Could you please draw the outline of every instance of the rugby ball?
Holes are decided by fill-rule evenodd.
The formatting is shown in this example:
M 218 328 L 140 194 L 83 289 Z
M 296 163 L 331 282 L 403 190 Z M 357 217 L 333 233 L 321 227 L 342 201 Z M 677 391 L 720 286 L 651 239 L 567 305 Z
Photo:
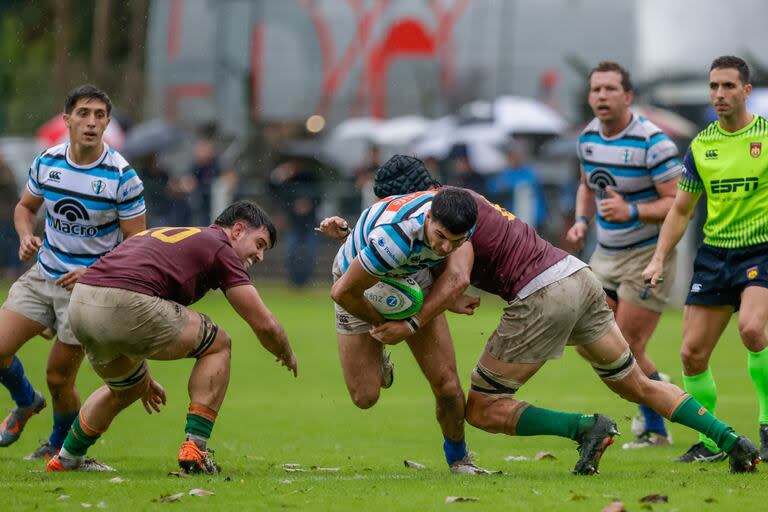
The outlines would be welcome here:
M 420 311 L 423 303 L 423 292 L 419 284 L 412 277 L 384 277 L 375 285 L 365 291 L 364 296 L 384 318 L 391 320 L 400 320 L 411 316 Z

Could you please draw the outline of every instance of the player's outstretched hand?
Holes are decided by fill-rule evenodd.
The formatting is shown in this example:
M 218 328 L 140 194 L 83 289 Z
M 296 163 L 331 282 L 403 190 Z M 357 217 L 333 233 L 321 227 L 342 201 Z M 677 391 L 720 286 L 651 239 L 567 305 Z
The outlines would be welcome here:
M 405 321 L 388 321 L 369 330 L 372 337 L 381 343 L 390 345 L 397 344 L 413 334 L 412 330 Z
M 82 268 L 73 270 L 67 273 L 55 281 L 56 284 L 70 291 L 73 289 L 79 277 L 88 269 Z
M 346 238 L 350 231 L 347 221 L 338 216 L 331 216 L 333 217 L 328 217 L 322 220 L 319 226 L 314 229 L 320 232 L 331 238 L 338 240 L 342 240 Z
M 295 355 L 292 350 L 287 353 L 282 354 L 276 357 L 276 361 L 287 368 L 287 369 L 293 373 L 294 377 L 297 377 L 297 360 Z
M 661 283 L 663 280 L 662 270 L 663 272 L 663 262 L 659 261 L 654 256 L 651 260 L 643 272 L 642 275 L 646 287 L 651 288 L 655 288 L 657 284 Z
M 148 387 L 141 399 L 143 406 L 148 414 L 152 414 L 153 410 L 159 413 L 161 405 L 165 405 L 167 399 L 165 391 L 161 384 L 150 377 L 150 382 Z
M 480 305 L 481 298 L 465 294 L 461 294 L 448 308 L 448 310 L 455 313 L 469 315 L 473 315 L 475 311 Z
M 566 241 L 571 244 L 577 250 L 583 249 L 585 239 L 588 228 L 587 224 L 583 222 L 576 222 L 569 230 L 566 235 Z
M 39 249 L 42 245 L 42 241 L 39 237 L 35 236 L 28 235 L 23 237 L 20 241 L 19 253 L 19 259 L 24 262 L 34 257 Z

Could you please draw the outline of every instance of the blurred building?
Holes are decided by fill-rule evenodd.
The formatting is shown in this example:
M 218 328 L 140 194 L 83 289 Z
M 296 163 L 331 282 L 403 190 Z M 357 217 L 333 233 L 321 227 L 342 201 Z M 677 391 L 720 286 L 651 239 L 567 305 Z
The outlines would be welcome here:
M 250 120 L 304 122 L 310 115 L 319 114 L 332 124 L 351 116 L 389 117 L 413 113 L 437 117 L 472 99 L 489 99 L 505 93 L 539 97 L 570 112 L 579 99 L 573 92 L 585 90 L 579 67 L 604 59 L 615 59 L 632 68 L 635 54 L 635 3 L 594 0 L 408 0 L 283 0 L 279 1 L 237 0 L 165 0 L 152 2 L 147 52 L 148 111 L 192 124 L 213 119 L 228 133 L 243 133 Z

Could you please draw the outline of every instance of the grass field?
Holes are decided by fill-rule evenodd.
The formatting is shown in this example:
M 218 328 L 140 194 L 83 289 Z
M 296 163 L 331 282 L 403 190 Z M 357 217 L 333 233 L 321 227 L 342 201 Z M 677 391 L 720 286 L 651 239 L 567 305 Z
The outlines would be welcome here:
M 173 477 L 188 402 L 186 386 L 191 360 L 152 364 L 153 373 L 165 386 L 170 400 L 163 413 L 149 417 L 138 404 L 122 414 L 89 454 L 117 468 L 119 473 L 45 474 L 43 465 L 20 460 L 50 433 L 50 408 L 31 421 L 19 443 L 0 451 L 0 500 L 3 510 L 80 510 L 87 506 L 118 510 L 147 510 L 182 507 L 186 510 L 498 510 L 600 510 L 616 498 L 630 510 L 751 510 L 768 499 L 768 466 L 756 475 L 728 475 L 726 463 L 687 466 L 670 461 L 696 440 L 693 432 L 673 425 L 674 447 L 626 452 L 619 445 L 630 438 L 630 417 L 636 408 L 611 394 L 571 349 L 563 360 L 550 362 L 518 395 L 537 405 L 571 411 L 602 412 L 616 418 L 623 435 L 601 461 L 601 475 L 577 478 L 569 473 L 576 459 L 575 443 L 557 438 L 510 438 L 467 428 L 468 442 L 483 467 L 502 470 L 504 475 L 478 478 L 450 474 L 443 459 L 441 435 L 434 416 L 431 394 L 404 344 L 395 347 L 396 381 L 372 410 L 357 410 L 347 396 L 337 357 L 330 300 L 324 287 L 296 292 L 272 284 L 259 289 L 286 328 L 299 360 L 299 379 L 294 379 L 276 363 L 228 306 L 220 293 L 212 294 L 195 306 L 215 318 L 233 337 L 233 367 L 231 384 L 210 443 L 224 472 L 217 477 Z M 746 370 L 746 355 L 732 322 L 712 360 L 720 392 L 719 416 L 757 441 L 757 402 Z M 461 377 L 464 385 L 488 334 L 495 327 L 502 303 L 486 296 L 475 317 L 450 317 Z M 680 313 L 670 312 L 665 314 L 649 350 L 659 366 L 679 383 Z M 48 342 L 36 338 L 21 350 L 20 356 L 35 387 L 45 390 L 44 371 Z M 99 384 L 86 362 L 77 382 L 84 398 Z M 533 456 L 541 450 L 553 453 L 555 460 L 506 461 L 506 456 Z M 668 496 L 668 503 L 640 504 L 641 497 L 654 494 Z M 445 504 L 448 496 L 475 497 L 479 502 Z M 196 497 L 185 494 L 194 487 L 216 492 L 212 497 Z M 406 469 L 404 458 L 426 464 L 427 470 Z M 162 503 L 160 497 L 185 492 L 178 503 Z M 8 394 L 1 390 L 0 410 L 12 407 Z M 301 464 L 306 472 L 285 472 L 285 463 Z M 333 472 L 316 468 L 339 468 Z

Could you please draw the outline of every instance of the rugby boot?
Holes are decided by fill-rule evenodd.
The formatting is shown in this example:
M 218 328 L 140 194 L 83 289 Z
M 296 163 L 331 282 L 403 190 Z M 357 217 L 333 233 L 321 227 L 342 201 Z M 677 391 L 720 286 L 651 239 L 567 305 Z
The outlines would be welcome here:
M 731 473 L 741 473 L 756 472 L 760 459 L 758 450 L 750 440 L 743 436 L 739 436 L 734 444 L 728 453 L 729 463 Z
M 453 463 L 449 466 L 452 473 L 457 474 L 477 475 L 480 474 L 484 475 L 501 474 L 501 471 L 491 471 L 479 467 L 475 464 L 471 455 L 468 452 L 463 458 Z
M 24 460 L 31 461 L 36 460 L 43 459 L 47 461 L 54 457 L 58 453 L 59 449 L 51 445 L 49 441 L 44 441 L 35 451 L 28 455 L 24 457 Z
M 394 363 L 392 362 L 390 353 L 382 348 L 382 364 L 381 368 L 382 378 L 382 388 L 387 389 L 391 387 L 393 383 L 394 379 Z
M 725 460 L 728 455 L 722 451 L 710 451 L 701 441 L 691 446 L 687 452 L 674 460 L 677 462 L 689 463 L 694 462 L 719 462 Z
M 577 437 L 578 446 L 577 449 L 580 456 L 572 472 L 577 475 L 592 475 L 598 473 L 598 467 L 600 459 L 607 448 L 614 442 L 613 437 L 619 434 L 616 423 L 608 417 L 601 414 L 595 414 L 595 423 Z
M 759 435 L 760 439 L 760 456 L 762 461 L 768 461 L 768 424 L 760 424 L 760 431 Z
M 193 473 L 218 474 L 220 470 L 219 466 L 211 457 L 213 450 L 202 450 L 192 441 L 186 441 L 182 443 L 179 451 L 178 462 L 181 469 L 187 473 Z
M 622 449 L 638 449 L 651 447 L 668 446 L 672 444 L 671 435 L 666 436 L 653 432 L 645 432 L 638 436 L 635 440 L 622 445 Z
M 55 454 L 48 462 L 46 466 L 46 471 L 51 472 L 76 471 L 85 472 L 112 472 L 117 471 L 112 467 L 99 462 L 92 458 L 78 457 L 64 459 Z
M 21 435 L 30 417 L 38 413 L 47 406 L 46 400 L 40 393 L 36 392 L 32 403 L 28 406 L 14 408 L 3 421 L 0 425 L 0 447 L 6 447 L 17 441 Z

